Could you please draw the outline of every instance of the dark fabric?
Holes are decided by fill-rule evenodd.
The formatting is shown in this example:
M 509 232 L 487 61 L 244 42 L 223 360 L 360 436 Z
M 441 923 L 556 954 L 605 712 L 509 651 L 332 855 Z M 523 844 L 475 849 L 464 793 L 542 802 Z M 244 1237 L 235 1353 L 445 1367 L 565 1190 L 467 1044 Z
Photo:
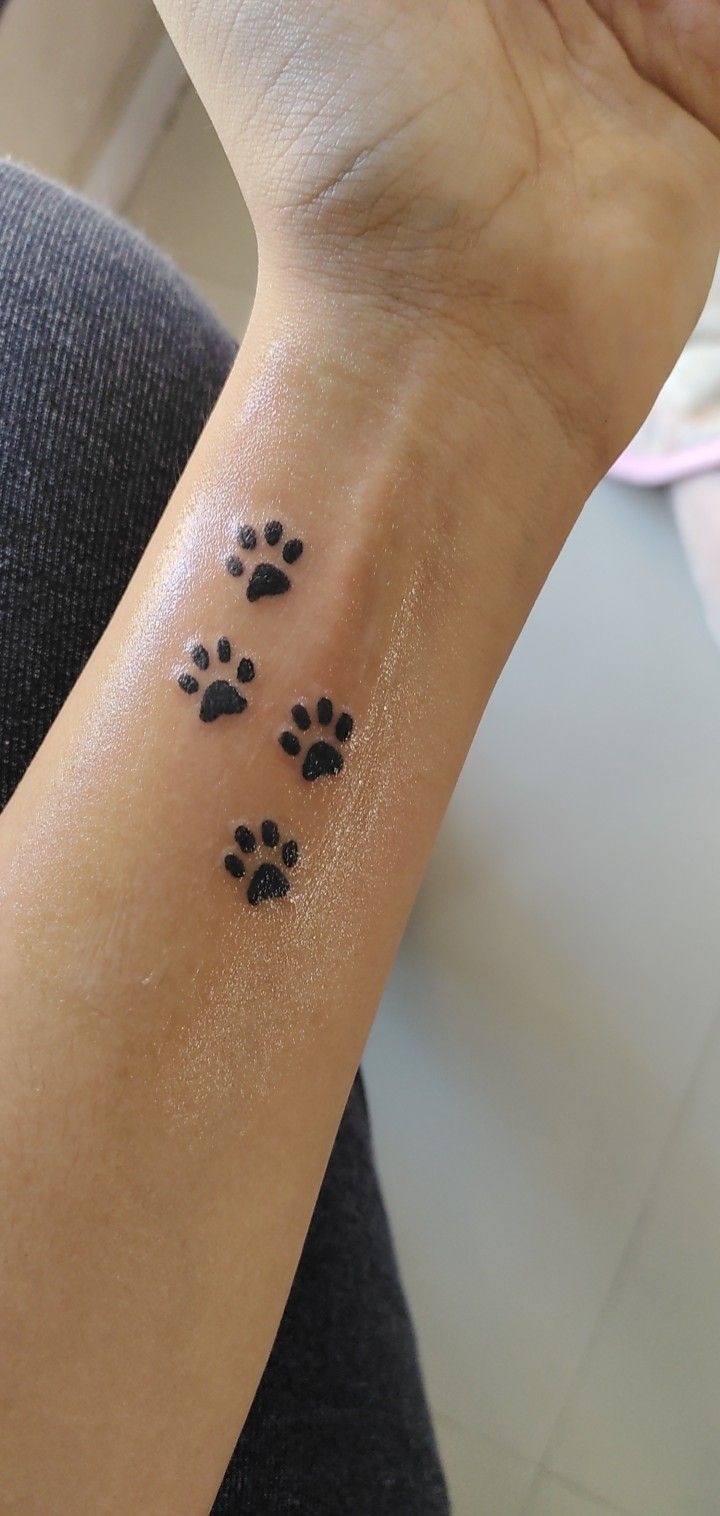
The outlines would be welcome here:
M 212 1515 L 229 1516 L 238 1511 L 329 1516 L 426 1516 L 448 1512 L 447 1498 L 419 1377 L 413 1334 L 401 1287 L 373 1161 L 365 1096 L 358 1076 L 341 1125 L 285 1315 L 262 1382 Z
M 234 345 L 174 269 L 130 230 L 65 192 L 8 163 L 0 163 L 0 802 L 8 799 L 116 606 L 226 376 Z M 413 1338 L 373 1164 L 366 1102 L 358 1076 L 339 1132 L 294 1285 L 271 1358 L 213 1510 L 213 1516 L 442 1516 L 449 1509 L 424 1397 Z

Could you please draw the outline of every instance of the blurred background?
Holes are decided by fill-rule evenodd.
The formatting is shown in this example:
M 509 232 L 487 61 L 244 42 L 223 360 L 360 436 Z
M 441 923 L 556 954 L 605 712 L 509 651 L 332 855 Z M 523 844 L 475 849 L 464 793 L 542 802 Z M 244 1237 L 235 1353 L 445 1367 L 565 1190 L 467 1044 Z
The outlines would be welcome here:
M 668 503 L 662 493 L 606 483 L 588 505 L 509 663 L 467 763 L 434 854 L 365 1058 L 379 1159 L 457 1516 L 718 1516 L 720 1491 L 720 655 L 706 627 Z M 61 11 L 49 0 L 8 0 L 0 9 L 0 151 L 66 182 L 128 218 L 170 253 L 238 337 L 247 321 L 255 280 L 255 238 L 231 172 L 149 0 L 66 0 Z

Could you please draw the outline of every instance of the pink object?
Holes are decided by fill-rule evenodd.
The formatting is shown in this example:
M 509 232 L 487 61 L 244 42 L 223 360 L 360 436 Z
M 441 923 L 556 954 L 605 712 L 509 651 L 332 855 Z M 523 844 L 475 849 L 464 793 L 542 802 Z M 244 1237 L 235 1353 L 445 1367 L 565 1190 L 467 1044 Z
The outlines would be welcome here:
M 720 469 L 720 435 L 719 437 L 655 454 L 639 452 L 632 448 L 622 454 L 610 471 L 610 477 L 636 486 L 649 488 L 666 486 L 683 479 Z

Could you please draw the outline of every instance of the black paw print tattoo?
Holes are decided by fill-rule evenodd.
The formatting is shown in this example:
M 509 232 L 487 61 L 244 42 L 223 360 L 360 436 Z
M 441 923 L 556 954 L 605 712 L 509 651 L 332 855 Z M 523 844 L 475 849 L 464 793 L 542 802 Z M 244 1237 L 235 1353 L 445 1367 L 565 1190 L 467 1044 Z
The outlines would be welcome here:
M 246 590 L 248 600 L 254 602 L 266 596 L 275 596 L 286 593 L 292 586 L 291 578 L 277 563 L 262 561 L 253 568 Z M 258 548 L 258 538 L 254 527 L 244 525 L 238 530 L 237 541 L 246 554 L 253 554 Z M 263 530 L 264 544 L 273 549 L 279 547 L 285 529 L 279 521 L 268 521 Z M 297 537 L 285 541 L 282 550 L 282 560 L 289 566 L 297 562 L 303 552 L 303 542 Z M 246 565 L 243 557 L 233 553 L 226 561 L 227 571 L 236 578 L 245 574 Z
M 248 702 L 237 686 L 251 682 L 255 676 L 255 669 L 252 661 L 244 656 L 239 662 L 233 678 L 213 678 L 205 685 L 199 705 L 199 718 L 205 722 L 211 722 L 224 715 L 241 714 L 247 708 Z M 211 659 L 207 649 L 200 643 L 191 649 L 191 657 L 197 669 L 203 673 L 208 671 Z M 186 672 L 179 676 L 178 683 L 183 691 L 193 697 L 200 691 L 200 680 L 193 674 Z M 222 664 L 228 664 L 232 657 L 231 644 L 227 638 L 223 637 L 218 640 L 216 652 L 218 661 Z
M 310 742 L 305 751 L 301 772 L 305 780 L 313 781 L 325 776 L 337 775 L 344 766 L 344 757 L 335 743 L 345 743 L 351 735 L 353 728 L 353 717 L 343 710 L 335 722 L 333 734 L 336 742 L 331 741 L 325 736 L 321 736 Z M 279 738 L 280 746 L 294 759 L 302 752 L 302 742 L 292 730 L 284 730 Z M 332 701 L 327 697 L 322 697 L 317 704 L 317 724 L 324 729 L 331 727 L 334 714 Z M 292 715 L 296 726 L 302 734 L 307 734 L 314 723 L 305 705 L 297 704 L 292 707 Z
M 235 831 L 235 841 L 241 856 L 234 852 L 226 854 L 224 861 L 226 870 L 236 879 L 244 878 L 248 870 L 252 869 L 246 892 L 249 903 L 254 906 L 265 901 L 284 897 L 290 889 L 290 881 L 285 871 L 291 871 L 298 862 L 299 850 L 296 840 L 288 839 L 282 844 L 279 854 L 283 867 L 279 867 L 277 850 L 280 843 L 280 831 L 274 820 L 267 819 L 262 822 L 260 830 L 261 840 L 259 853 L 272 856 L 264 856 L 261 861 L 255 856 L 258 852 L 258 842 L 254 831 L 246 825 L 239 825 Z

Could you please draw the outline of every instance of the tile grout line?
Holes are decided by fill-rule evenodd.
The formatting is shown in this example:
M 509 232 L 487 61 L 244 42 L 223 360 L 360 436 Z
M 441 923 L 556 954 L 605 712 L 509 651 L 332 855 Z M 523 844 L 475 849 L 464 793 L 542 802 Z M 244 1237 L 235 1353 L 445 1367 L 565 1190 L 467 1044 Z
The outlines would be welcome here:
M 599 1516 L 634 1516 L 627 1508 L 617 1506 L 575 1481 L 556 1474 L 549 1470 L 540 1470 L 541 1474 L 545 1475 L 562 1488 L 573 1494 L 577 1494 L 593 1505 L 598 1507 Z
M 520 1516 L 532 1516 L 530 1503 L 538 1488 L 538 1481 L 546 1474 L 556 1479 L 563 1479 L 547 1463 L 569 1402 L 581 1382 L 583 1370 L 598 1335 L 612 1299 L 625 1277 L 634 1248 L 635 1239 L 646 1220 L 666 1162 L 675 1144 L 689 1105 L 697 1088 L 709 1053 L 720 1033 L 720 1006 L 716 1006 L 711 1022 L 702 1039 L 698 1053 L 676 1112 L 660 1150 L 642 1202 L 624 1244 L 574 1373 L 571 1378 L 565 1397 L 549 1431 L 545 1446 L 538 1459 L 536 1475 Z M 589 1490 L 583 1492 L 597 1500 L 604 1500 L 601 1494 Z M 620 1511 L 619 1516 L 638 1516 L 634 1513 Z

